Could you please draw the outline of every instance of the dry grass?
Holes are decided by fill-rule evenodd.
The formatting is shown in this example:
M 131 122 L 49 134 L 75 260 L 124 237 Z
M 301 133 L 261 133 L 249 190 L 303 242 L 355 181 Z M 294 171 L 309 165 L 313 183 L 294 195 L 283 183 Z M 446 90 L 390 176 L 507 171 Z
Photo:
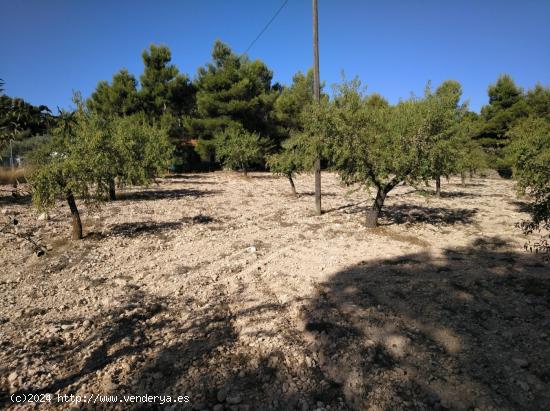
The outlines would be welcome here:
M 10 168 L 0 167 L 0 185 L 11 185 L 17 182 L 18 183 L 27 182 L 28 171 L 24 168 L 16 168 L 12 171 Z

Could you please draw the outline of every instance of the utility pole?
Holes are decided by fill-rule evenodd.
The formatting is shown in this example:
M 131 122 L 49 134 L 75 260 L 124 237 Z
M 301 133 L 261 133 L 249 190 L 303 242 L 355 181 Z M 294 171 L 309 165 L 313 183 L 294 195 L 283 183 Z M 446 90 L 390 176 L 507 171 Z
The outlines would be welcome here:
M 314 63 L 313 67 L 314 69 L 313 73 L 314 77 L 314 99 L 316 104 L 320 104 L 320 90 L 319 67 L 318 33 L 318 13 L 317 0 L 313 0 L 313 51 Z M 321 202 L 321 161 L 319 155 L 315 161 L 314 167 L 315 181 L 315 193 L 316 215 L 322 215 Z

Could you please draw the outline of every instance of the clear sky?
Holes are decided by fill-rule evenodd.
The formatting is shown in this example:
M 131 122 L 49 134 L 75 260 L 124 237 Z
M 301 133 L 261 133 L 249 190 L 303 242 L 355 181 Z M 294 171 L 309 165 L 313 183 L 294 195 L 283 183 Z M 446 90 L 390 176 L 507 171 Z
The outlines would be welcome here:
M 550 86 L 550 0 L 469 0 L 459 1 L 433 0 L 387 0 L 381 1 L 319 0 L 320 73 L 327 86 L 339 81 L 343 70 L 348 78 L 358 75 L 371 92 L 379 92 L 392 102 L 408 97 L 411 92 L 420 96 L 428 79 L 435 85 L 449 77 L 460 81 L 472 109 L 477 111 L 487 101 L 486 88 L 502 73 L 508 73 L 525 89 L 539 82 Z M 208 63 L 213 42 L 218 38 L 227 43 L 238 53 L 243 53 L 284 0 L 243 1 L 233 0 L 110 0 L 0 0 L 0 78 L 5 79 L 7 95 L 21 97 L 35 104 L 45 104 L 52 108 L 70 106 L 72 90 L 79 90 L 87 97 L 100 79 L 110 79 L 118 69 L 125 67 L 138 78 L 142 71 L 141 52 L 151 43 L 168 45 L 172 51 L 173 61 L 182 72 L 194 77 L 199 66 Z M 287 85 L 296 71 L 312 66 L 311 0 L 290 0 L 277 18 L 248 53 L 252 59 L 261 58 L 273 71 L 275 80 Z

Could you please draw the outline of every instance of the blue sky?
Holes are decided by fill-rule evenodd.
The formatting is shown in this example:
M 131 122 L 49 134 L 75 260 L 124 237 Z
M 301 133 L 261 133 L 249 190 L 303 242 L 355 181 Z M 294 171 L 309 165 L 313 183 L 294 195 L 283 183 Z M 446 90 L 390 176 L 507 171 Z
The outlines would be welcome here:
M 499 1 L 487 0 L 468 1 L 388 0 L 383 1 L 319 0 L 320 73 L 327 86 L 339 81 L 343 69 L 349 79 L 357 74 L 370 92 L 379 92 L 393 103 L 414 93 L 420 96 L 428 79 L 435 85 L 448 78 L 459 80 L 472 109 L 477 111 L 487 101 L 486 88 L 502 73 L 508 73 L 524 88 L 532 87 L 537 81 L 550 86 L 550 0 Z M 23 98 L 34 104 L 45 104 L 53 108 L 70 106 L 72 90 L 78 90 L 88 97 L 100 79 L 110 79 L 113 73 L 124 67 L 138 77 L 142 73 L 141 51 L 151 43 L 168 45 L 172 49 L 173 61 L 181 71 L 194 77 L 199 66 L 208 63 L 213 42 L 218 38 L 227 43 L 238 53 L 242 53 L 282 3 L 282 0 L 247 1 L 207 0 L 200 1 L 90 0 L 0 0 L 0 78 L 6 80 L 6 94 Z M 277 18 L 249 52 L 251 58 L 261 58 L 273 71 L 275 80 L 287 85 L 296 71 L 304 71 L 312 65 L 311 0 L 290 0 Z

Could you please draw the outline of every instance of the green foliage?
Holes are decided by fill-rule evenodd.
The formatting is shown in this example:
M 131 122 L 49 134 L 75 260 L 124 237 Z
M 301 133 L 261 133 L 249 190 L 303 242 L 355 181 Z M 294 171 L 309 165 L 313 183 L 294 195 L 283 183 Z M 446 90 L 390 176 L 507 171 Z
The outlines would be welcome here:
M 335 167 L 346 184 L 358 183 L 368 186 L 373 185 L 378 188 L 393 187 L 403 180 L 412 180 L 422 177 L 422 159 L 428 149 L 429 137 L 428 107 L 425 101 L 412 99 L 401 102 L 393 107 L 382 105 L 368 105 L 368 99 L 360 90 L 360 82 L 356 80 L 338 86 L 329 115 L 324 116 L 325 134 L 330 142 L 330 149 Z
M 483 107 L 481 111 L 481 116 L 484 121 L 484 124 L 480 131 L 478 138 L 485 149 L 492 153 L 497 157 L 501 157 L 501 150 L 508 144 L 507 135 L 508 130 L 515 125 L 518 121 L 526 116 L 528 112 L 528 108 L 521 89 L 516 85 L 510 76 L 503 75 L 498 78 L 496 83 L 489 86 L 488 90 L 489 100 L 489 104 Z
M 171 53 L 168 47 L 162 46 L 151 45 L 149 49 L 142 52 L 142 57 L 145 68 L 143 73 L 140 78 L 142 87 L 139 94 L 146 113 L 158 119 L 162 114 L 169 113 L 176 116 L 179 116 L 190 113 L 194 104 L 194 88 L 187 76 L 180 74 L 178 70 L 174 65 L 170 64 L 171 58 Z
M 532 211 L 532 218 L 530 222 L 523 222 L 522 227 L 528 233 L 538 230 L 546 232 L 534 246 L 535 250 L 544 252 L 550 258 L 550 150 L 550 120 L 536 117 L 529 117 L 516 125 L 509 133 L 512 142 L 508 148 L 507 153 L 513 165 L 514 177 L 517 181 L 520 192 L 529 194 L 533 198 Z
M 545 87 L 538 83 L 533 89 L 529 89 L 525 97 L 527 105 L 530 115 L 543 118 L 550 120 L 550 87 Z
M 283 142 L 281 151 L 275 154 L 269 155 L 267 158 L 267 164 L 269 168 L 273 173 L 291 178 L 296 174 L 309 170 L 313 164 L 314 158 L 307 155 L 310 144 L 310 142 L 304 139 L 304 133 L 300 134 L 296 134 Z
M 454 140 L 455 146 L 454 151 L 456 155 L 455 170 L 463 176 L 467 173 L 472 174 L 480 170 L 488 168 L 488 161 L 486 153 L 478 142 L 475 137 L 479 132 L 480 122 L 476 114 L 472 112 L 467 112 L 460 120 L 456 130 L 456 135 Z
M 140 102 L 138 96 L 137 85 L 137 81 L 134 76 L 124 69 L 114 75 L 110 86 L 107 81 L 100 81 L 95 90 L 87 101 L 88 108 L 93 112 L 105 118 L 113 116 L 122 116 L 132 114 L 140 110 Z
M 54 119 L 49 109 L 45 105 L 34 106 L 19 98 L 12 98 L 6 95 L 0 95 L 0 147 L 5 146 L 11 140 L 22 140 L 40 134 L 45 134 L 48 128 L 54 123 Z
M 98 143 L 105 139 L 105 135 L 99 135 L 91 129 L 102 130 L 104 129 L 96 123 L 99 118 L 87 116 L 82 110 L 70 114 L 61 113 L 58 126 L 52 130 L 52 138 L 45 144 L 37 149 L 33 154 L 34 171 L 30 178 L 34 204 L 40 209 L 47 209 L 54 206 L 57 196 L 73 194 L 89 201 L 97 200 L 103 197 L 102 185 L 93 186 L 102 170 L 97 170 L 98 165 L 103 168 L 102 161 L 103 155 L 98 156 L 102 148 Z
M 262 161 L 266 149 L 267 141 L 261 137 L 258 133 L 249 132 L 239 127 L 231 127 L 215 135 L 214 143 L 216 154 L 216 160 L 232 170 L 242 170 L 246 174 L 247 170 L 252 166 L 258 164 Z
M 309 70 L 306 75 L 299 72 L 294 75 L 292 83 L 289 87 L 283 87 L 282 91 L 274 103 L 273 112 L 274 119 L 280 127 L 279 131 L 285 139 L 289 138 L 292 132 L 300 131 L 302 129 L 301 114 L 306 109 L 313 103 L 313 71 Z
M 436 89 L 435 93 L 431 93 L 429 86 L 426 90 L 425 104 L 428 110 L 427 118 L 430 122 L 429 129 L 429 148 L 425 154 L 423 175 L 425 179 L 432 178 L 438 179 L 442 176 L 448 176 L 452 173 L 457 171 L 458 150 L 459 146 L 457 141 L 460 128 L 460 120 L 467 110 L 465 105 L 459 105 L 460 98 L 462 94 L 461 84 L 453 80 L 447 80 Z
M 269 135 L 273 125 L 270 120 L 272 108 L 278 93 L 271 85 L 272 73 L 262 61 L 251 61 L 245 56 L 236 56 L 227 45 L 217 41 L 214 45 L 212 56 L 212 62 L 199 69 L 195 84 L 197 89 L 196 102 L 196 116 L 189 123 L 192 134 L 202 140 L 212 139 L 217 133 L 229 127 L 242 127 L 249 132 Z
M 166 130 L 150 125 L 143 114 L 124 117 L 117 117 L 107 120 L 96 114 L 88 112 L 81 107 L 74 113 L 63 115 L 59 125 L 53 132 L 51 140 L 35 152 L 33 158 L 37 169 L 31 177 L 33 192 L 33 200 L 38 208 L 45 209 L 53 206 L 58 195 L 66 195 L 70 193 L 89 202 L 99 202 L 107 197 L 109 190 L 109 183 L 116 177 L 121 185 L 141 185 L 149 183 L 153 177 L 166 170 L 171 160 L 171 149 Z
M 110 177 L 117 177 L 120 186 L 129 185 L 147 185 L 154 177 L 166 172 L 171 163 L 173 148 L 169 140 L 167 130 L 149 123 L 145 115 L 140 114 L 131 116 L 113 119 L 109 127 L 111 135 L 110 147 L 112 148 L 111 157 L 115 161 L 110 172 Z

